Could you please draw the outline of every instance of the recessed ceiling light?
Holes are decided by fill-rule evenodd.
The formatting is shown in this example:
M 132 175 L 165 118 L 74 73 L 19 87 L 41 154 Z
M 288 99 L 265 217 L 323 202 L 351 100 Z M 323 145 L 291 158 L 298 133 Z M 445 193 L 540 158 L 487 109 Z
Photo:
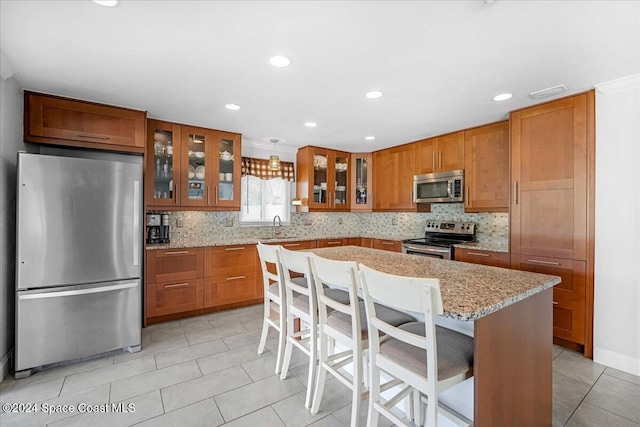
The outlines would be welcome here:
M 370 91 L 366 93 L 366 97 L 370 99 L 375 99 L 379 98 L 384 94 L 380 91 Z
M 117 5 L 118 4 L 118 0 L 93 0 L 96 4 L 107 7 L 113 7 Z
M 374 136 L 367 136 L 366 135 L 365 140 L 372 141 L 370 140 L 374 140 L 377 138 Z
M 275 56 L 274 56 L 269 59 L 270 64 L 276 67 L 285 67 L 289 66 L 291 61 L 287 57 L 279 55 Z
M 317 127 L 317 123 L 315 122 L 306 122 L 305 125 L 307 127 Z
M 513 95 L 510 93 L 503 93 L 505 94 L 500 94 L 493 97 L 493 100 L 496 101 L 504 101 L 509 99 L 512 98 Z
M 241 108 L 240 106 L 236 104 L 230 103 L 231 104 L 226 104 L 225 107 L 227 109 L 235 111 L 239 110 Z

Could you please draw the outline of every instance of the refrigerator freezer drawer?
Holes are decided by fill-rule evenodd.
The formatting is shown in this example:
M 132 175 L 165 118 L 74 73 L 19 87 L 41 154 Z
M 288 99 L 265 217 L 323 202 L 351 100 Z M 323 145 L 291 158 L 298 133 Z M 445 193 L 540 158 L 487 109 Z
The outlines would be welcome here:
M 69 286 L 43 290 L 16 292 L 17 322 L 16 341 L 16 372 L 57 362 L 85 357 L 125 347 L 137 346 L 141 345 L 141 284 L 139 279 L 129 280 L 87 285 Z

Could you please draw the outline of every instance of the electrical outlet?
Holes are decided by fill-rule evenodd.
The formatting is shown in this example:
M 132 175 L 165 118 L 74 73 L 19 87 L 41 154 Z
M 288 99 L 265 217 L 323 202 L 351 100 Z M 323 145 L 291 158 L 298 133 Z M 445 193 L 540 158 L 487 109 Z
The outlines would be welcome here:
M 393 218 L 392 221 L 392 225 L 397 225 L 397 218 Z
M 234 223 L 234 217 L 232 216 L 228 216 L 230 217 L 226 217 L 225 222 L 225 227 L 233 227 Z
M 343 220 L 342 218 L 338 218 L 338 224 L 341 225 L 343 224 Z
M 178 228 L 182 228 L 183 226 L 183 219 L 181 218 L 176 218 L 176 227 Z
M 307 216 L 304 220 L 304 225 L 306 226 L 310 226 L 314 223 L 312 223 L 312 219 L 308 217 Z

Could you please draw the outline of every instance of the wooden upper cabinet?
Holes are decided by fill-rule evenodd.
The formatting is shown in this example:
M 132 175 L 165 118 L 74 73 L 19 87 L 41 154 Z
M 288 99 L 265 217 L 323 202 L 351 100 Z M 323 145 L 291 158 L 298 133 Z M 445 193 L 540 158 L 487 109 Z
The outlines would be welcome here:
M 413 200 L 413 178 L 415 167 L 415 160 L 416 144 L 408 144 L 372 153 L 373 154 L 373 211 L 416 211 L 416 206 Z
M 148 123 L 147 135 L 146 186 L 146 204 L 148 208 L 174 207 L 201 210 L 240 210 L 241 151 L 241 135 L 238 134 L 150 119 Z
M 24 141 L 31 142 L 91 148 L 115 151 L 143 153 L 145 146 L 145 128 L 146 112 L 142 111 L 118 107 L 25 91 L 24 106 Z
M 310 146 L 306 146 L 298 150 L 297 155 L 297 198 L 307 199 L 307 206 L 298 206 L 298 212 L 321 211 L 350 211 L 350 204 L 351 184 L 350 180 L 351 168 L 351 157 L 350 153 Z
M 580 260 L 587 260 L 587 93 L 517 111 L 511 114 L 511 169 L 512 183 L 510 240 L 512 253 Z
M 464 206 L 465 212 L 507 212 L 509 207 L 509 121 L 475 128 L 464 132 L 465 150 L 465 202 Z
M 465 161 L 465 154 L 464 131 L 453 133 L 423 140 L 417 142 L 416 165 L 415 174 L 423 174 L 444 171 L 463 169 Z

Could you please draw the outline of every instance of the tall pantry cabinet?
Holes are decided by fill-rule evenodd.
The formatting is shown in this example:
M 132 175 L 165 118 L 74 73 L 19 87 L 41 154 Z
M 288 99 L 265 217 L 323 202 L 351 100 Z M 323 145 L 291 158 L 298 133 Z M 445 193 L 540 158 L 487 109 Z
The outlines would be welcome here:
M 563 282 L 554 288 L 553 329 L 555 342 L 584 352 L 587 357 L 592 357 L 593 340 L 592 335 L 594 224 L 593 212 L 594 200 L 594 91 L 538 105 L 511 113 L 511 182 L 510 220 L 511 268 L 561 276 Z

